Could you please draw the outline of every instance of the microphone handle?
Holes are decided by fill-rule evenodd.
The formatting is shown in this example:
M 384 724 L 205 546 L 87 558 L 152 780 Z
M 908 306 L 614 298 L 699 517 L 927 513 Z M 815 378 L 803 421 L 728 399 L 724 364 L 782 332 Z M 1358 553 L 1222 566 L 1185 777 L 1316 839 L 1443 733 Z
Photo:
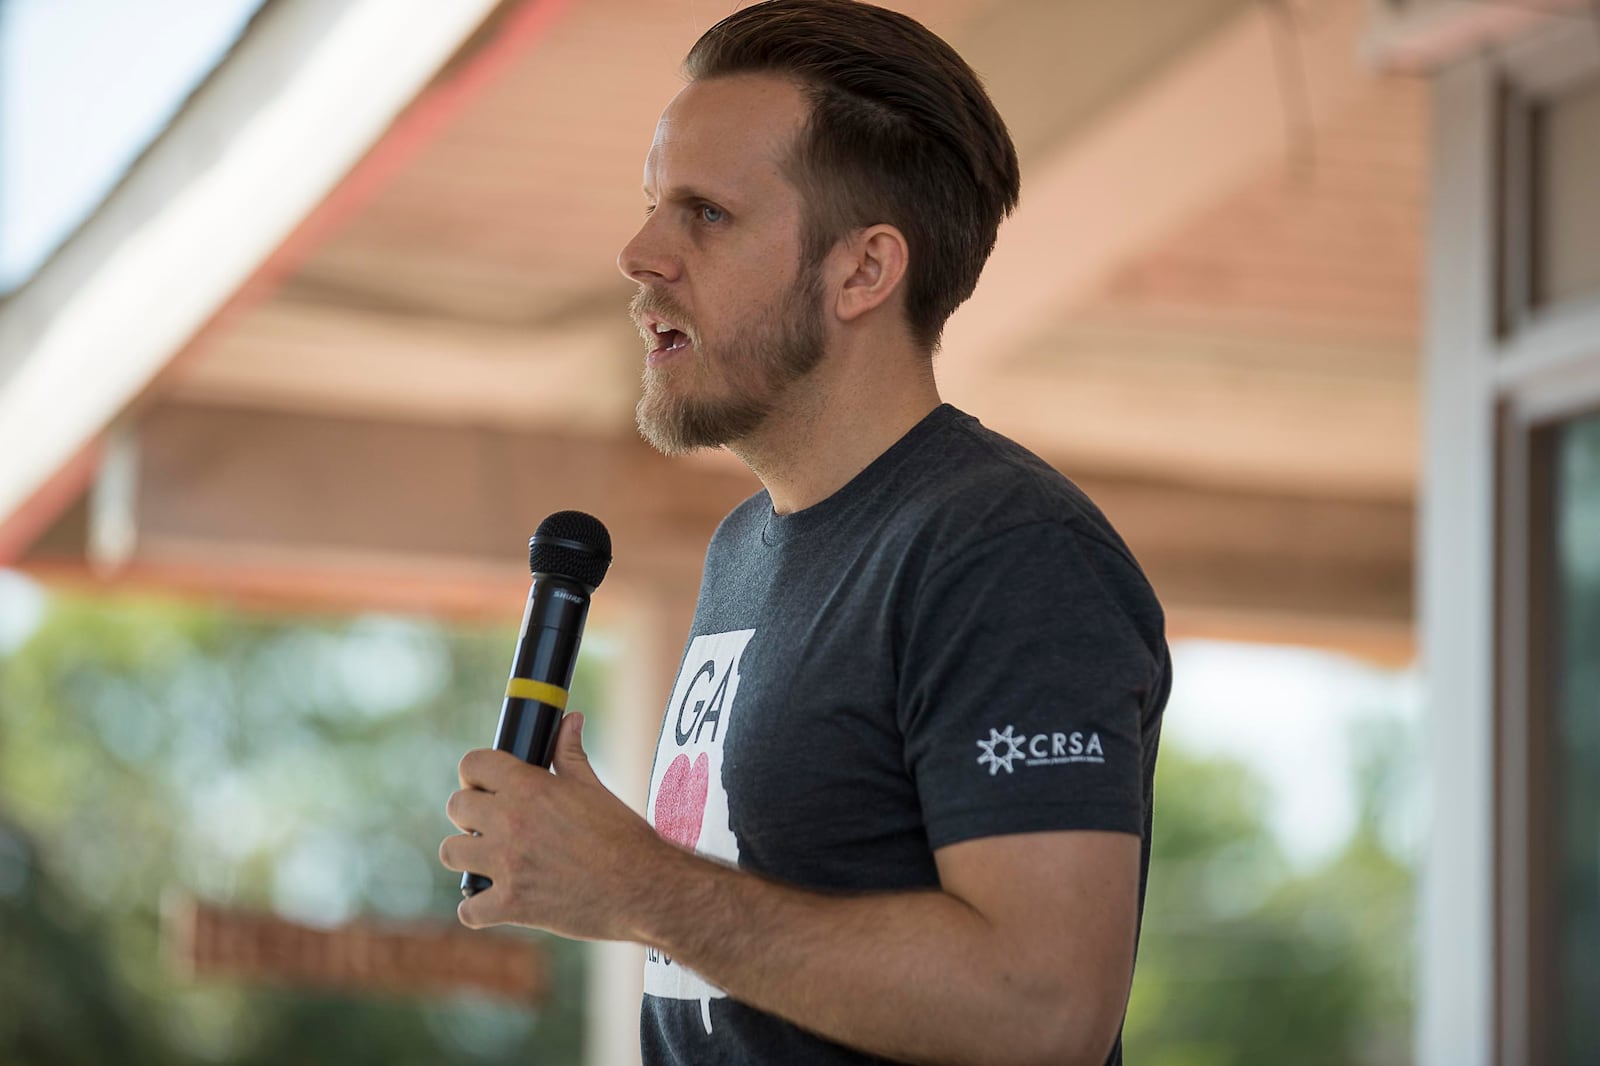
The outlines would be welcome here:
M 589 604 L 588 589 L 561 575 L 534 573 L 493 747 L 548 770 L 551 765 L 558 729 L 565 707 Z M 469 871 L 461 877 L 461 894 L 468 897 L 492 886 L 490 878 Z

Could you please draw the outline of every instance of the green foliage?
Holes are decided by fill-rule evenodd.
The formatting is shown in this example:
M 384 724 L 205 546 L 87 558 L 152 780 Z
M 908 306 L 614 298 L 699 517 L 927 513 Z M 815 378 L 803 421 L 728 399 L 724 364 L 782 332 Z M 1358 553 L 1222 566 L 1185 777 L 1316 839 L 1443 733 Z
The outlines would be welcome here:
M 556 994 L 541 1012 L 479 999 L 433 1001 L 182 981 L 164 963 L 159 931 L 160 900 L 173 887 L 233 906 L 274 909 L 294 920 L 329 926 L 353 918 L 453 920 L 458 878 L 437 865 L 436 846 L 453 829 L 442 813 L 461 753 L 490 741 L 514 634 L 505 629 L 446 630 L 428 623 L 379 618 L 332 621 L 270 620 L 219 610 L 150 602 L 107 604 L 59 598 L 30 640 L 0 664 L 0 818 L 0 944 L 0 1060 L 17 1064 L 94 1063 L 576 1062 L 581 1028 L 582 948 L 553 938 L 543 940 L 556 972 Z M 594 707 L 592 669 L 581 664 L 574 705 Z
M 158 602 L 99 604 L 59 597 L 28 643 L 0 663 L 0 1013 L 0 1062 L 24 1066 L 64 1063 L 442 1063 L 577 1062 L 579 1054 L 582 947 L 546 938 L 556 970 L 556 997 L 539 1013 L 478 1000 L 439 1001 L 334 995 L 245 984 L 184 982 L 162 962 L 158 915 L 163 892 L 174 886 L 229 905 L 273 908 L 296 920 L 331 924 L 356 916 L 450 919 L 457 898 L 456 879 L 435 862 L 459 754 L 489 741 L 510 651 L 510 631 L 452 629 L 398 619 L 276 620 Z M 1161 753 L 1153 859 L 1138 970 L 1126 1028 L 1127 1060 L 1155 1066 L 1386 1065 L 1406 1061 L 1410 1011 L 1411 874 L 1386 837 L 1385 820 L 1410 772 L 1408 740 L 1385 719 L 1370 721 L 1354 768 L 1362 807 L 1347 846 L 1317 869 L 1294 869 L 1266 823 L 1272 797 L 1241 764 L 1192 756 L 1169 742 Z M 574 705 L 596 708 L 594 662 L 581 663 Z
M 1129 1060 L 1156 1066 L 1349 1066 L 1388 1066 L 1409 1061 L 1411 873 L 1381 839 L 1381 815 L 1405 748 L 1394 730 L 1363 726 L 1388 742 L 1368 745 L 1355 767 L 1362 807 L 1355 833 L 1343 849 L 1320 869 L 1294 872 L 1265 824 L 1268 796 L 1246 767 L 1229 760 L 1199 758 L 1164 744 L 1158 766 L 1156 826 L 1139 961 L 1125 1031 Z

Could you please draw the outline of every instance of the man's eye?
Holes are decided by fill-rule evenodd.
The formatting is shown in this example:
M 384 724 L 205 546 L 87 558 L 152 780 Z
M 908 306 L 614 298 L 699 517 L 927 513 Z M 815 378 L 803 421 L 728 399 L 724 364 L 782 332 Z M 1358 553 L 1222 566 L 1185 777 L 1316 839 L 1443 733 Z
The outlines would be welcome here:
M 699 210 L 703 220 L 709 223 L 717 223 L 725 220 L 726 216 L 724 211 L 720 208 L 710 204 L 703 204 Z

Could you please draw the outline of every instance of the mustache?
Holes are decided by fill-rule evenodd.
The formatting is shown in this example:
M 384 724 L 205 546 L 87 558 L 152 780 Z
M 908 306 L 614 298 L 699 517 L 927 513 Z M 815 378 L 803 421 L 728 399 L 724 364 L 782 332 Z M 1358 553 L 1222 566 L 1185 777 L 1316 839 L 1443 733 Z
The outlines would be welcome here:
M 697 330 L 688 312 L 667 294 L 658 290 L 642 288 L 631 298 L 629 313 L 636 327 L 647 340 L 652 339 L 653 333 L 646 329 L 643 320 L 646 315 L 651 315 L 668 321 L 688 335 L 693 342 L 697 336 Z

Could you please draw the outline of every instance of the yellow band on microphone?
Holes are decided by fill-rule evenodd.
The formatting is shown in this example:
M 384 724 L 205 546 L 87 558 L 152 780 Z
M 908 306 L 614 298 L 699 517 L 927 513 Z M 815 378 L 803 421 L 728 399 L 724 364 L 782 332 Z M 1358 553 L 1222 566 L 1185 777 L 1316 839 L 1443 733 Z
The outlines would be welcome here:
M 568 691 L 555 685 L 526 678 L 512 677 L 507 683 L 506 696 L 542 702 L 564 712 L 568 699 Z

